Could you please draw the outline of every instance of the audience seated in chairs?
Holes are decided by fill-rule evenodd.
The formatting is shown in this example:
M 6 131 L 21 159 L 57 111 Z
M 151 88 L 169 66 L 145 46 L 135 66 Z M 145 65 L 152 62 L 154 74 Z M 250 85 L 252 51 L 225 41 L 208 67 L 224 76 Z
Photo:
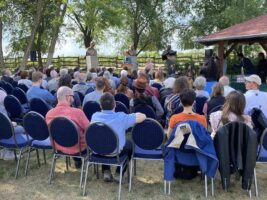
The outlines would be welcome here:
M 145 93 L 147 82 L 148 81 L 142 78 L 139 78 L 135 80 L 133 84 L 134 86 L 134 97 L 131 101 L 130 103 L 131 107 L 136 107 L 139 105 L 148 105 L 151 107 L 152 107 L 156 114 L 157 119 L 160 119 L 161 117 L 164 113 L 163 109 L 160 103 L 156 97 L 154 96 L 150 96 Z
M 227 76 L 223 76 L 219 79 L 219 83 L 221 83 L 223 85 L 224 89 L 224 96 L 226 97 L 230 92 L 236 90 L 228 85 L 230 84 L 229 79 Z
M 74 92 L 80 92 L 84 95 L 85 95 L 89 87 L 86 83 L 86 78 L 87 78 L 85 73 L 79 73 L 78 78 L 78 84 L 75 84 L 72 89 L 73 89 Z
M 223 105 L 225 101 L 224 92 L 224 86 L 219 83 L 217 83 L 213 86 L 212 91 L 212 92 L 210 100 L 204 105 L 203 112 L 206 116 L 211 113 L 210 111 L 214 109 L 212 108 L 219 106 L 219 105 Z
M 59 82 L 58 73 L 55 71 L 57 70 L 53 70 L 50 72 L 50 76 L 51 78 L 48 82 L 47 88 L 50 92 L 55 91 L 57 90 L 58 86 L 58 80 Z
M 41 72 L 37 71 L 32 73 L 32 87 L 28 90 L 26 94 L 27 96 L 28 101 L 29 101 L 34 98 L 39 98 L 45 101 L 51 106 L 55 103 L 56 99 L 49 91 L 45 89 L 41 89 L 40 86 L 42 85 L 43 79 L 42 80 L 43 74 Z
M 245 114 L 249 114 L 249 113 L 253 108 L 257 108 L 261 109 L 265 116 L 267 117 L 267 93 L 262 91 L 259 91 L 259 87 L 261 84 L 261 80 L 259 76 L 254 74 L 250 76 L 245 78 L 245 86 L 247 91 L 245 94 L 246 101 Z
M 138 113 L 126 114 L 122 112 L 114 112 L 115 110 L 115 100 L 113 95 L 109 93 L 104 93 L 100 99 L 100 103 L 102 111 L 101 112 L 97 112 L 93 114 L 91 122 L 101 122 L 109 126 L 117 134 L 119 141 L 119 146 L 121 153 L 125 151 L 128 156 L 129 161 L 131 159 L 132 151 L 132 145 L 130 141 L 126 139 L 126 130 L 131 127 L 136 123 L 139 123 L 145 120 L 146 116 L 144 114 Z M 112 176 L 110 170 L 110 166 L 107 166 L 103 165 L 102 167 L 102 171 L 104 174 L 104 180 L 106 181 L 110 181 L 112 180 Z M 114 178 L 118 183 L 120 171 L 120 168 L 117 168 L 116 173 Z M 124 168 L 124 172 L 123 173 L 125 172 L 126 168 Z
M 194 113 L 192 109 L 192 106 L 195 100 L 196 96 L 195 92 L 193 90 L 189 89 L 184 89 L 180 94 L 180 100 L 184 110 L 182 111 L 184 112 L 174 115 L 170 118 L 168 130 L 167 134 L 168 138 L 169 138 L 173 128 L 174 128 L 176 124 L 181 122 L 189 120 L 193 120 L 198 122 L 204 126 L 206 129 L 207 127 L 207 122 L 205 116 Z
M 71 76 L 68 74 L 61 76 L 59 80 L 58 86 L 59 88 L 63 86 L 65 86 L 71 88 L 72 88 L 71 81 Z M 78 94 L 79 93 L 74 92 L 74 101 L 72 105 L 76 108 L 81 108 L 82 103 L 80 98 Z
M 52 120 L 57 117 L 62 116 L 67 117 L 71 120 L 77 125 L 79 129 L 80 143 L 80 147 L 76 146 L 70 147 L 71 148 L 60 147 L 62 146 L 56 144 L 56 149 L 64 153 L 69 154 L 73 154 L 77 153 L 81 150 L 82 152 L 86 152 L 85 135 L 84 130 L 88 127 L 89 123 L 89 122 L 83 111 L 81 109 L 73 108 L 71 106 L 74 100 L 73 97 L 74 95 L 72 89 L 68 87 L 64 86 L 63 86 L 58 89 L 57 94 L 58 103 L 56 107 L 50 110 L 46 115 L 46 121 L 48 125 L 49 125 Z M 81 165 L 81 160 L 79 159 L 75 159 L 75 165 L 78 169 Z
M 86 102 L 90 101 L 94 101 L 95 102 L 100 103 L 100 99 L 103 94 L 103 92 L 105 88 L 105 83 L 103 79 L 104 78 L 97 78 L 96 81 L 96 90 L 90 93 L 85 95 L 83 102 L 82 106 L 83 105 L 84 106 Z
M 118 93 L 122 93 L 126 95 L 129 99 L 132 99 L 133 97 L 133 92 L 128 86 L 128 78 L 124 76 L 123 75 L 120 79 L 120 83 L 115 93 L 118 94 Z
M 222 111 L 217 111 L 210 114 L 210 122 L 212 131 L 212 137 L 214 137 L 214 135 L 218 129 L 229 122 L 238 121 L 245 123 L 251 128 L 253 128 L 251 117 L 248 115 L 244 115 L 244 111 L 246 102 L 245 97 L 241 92 L 237 91 L 233 91 L 229 93 L 223 106 Z
M 28 75 L 28 71 L 22 71 L 20 74 L 21 79 L 18 81 L 18 85 L 23 84 L 27 86 L 29 89 L 32 85 L 32 81 L 28 79 L 29 73 Z
M 200 76 L 196 78 L 193 84 L 194 88 L 195 86 L 196 97 L 201 97 L 199 96 L 203 97 L 203 96 L 207 98 L 207 100 L 210 96 L 208 92 L 204 90 L 204 89 L 206 85 L 206 78 L 205 78 L 201 76 Z
M 167 114 L 166 113 L 166 118 L 167 124 L 170 118 L 173 114 L 176 108 L 179 107 L 180 103 L 180 101 L 179 94 L 185 89 L 189 89 L 189 85 L 187 77 L 183 76 L 182 76 L 175 80 L 173 87 L 173 93 L 166 98 L 164 106 L 165 110 Z

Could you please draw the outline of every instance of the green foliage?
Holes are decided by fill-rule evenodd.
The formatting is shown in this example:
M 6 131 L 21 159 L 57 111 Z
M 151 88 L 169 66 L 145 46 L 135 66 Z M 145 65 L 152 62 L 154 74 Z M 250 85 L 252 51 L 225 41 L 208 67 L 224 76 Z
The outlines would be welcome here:
M 181 22 L 183 25 L 180 30 L 180 34 L 182 42 L 182 47 L 185 49 L 189 49 L 193 47 L 202 47 L 194 44 L 194 40 L 197 37 L 204 36 L 209 34 L 239 23 L 263 14 L 267 11 L 266 0 L 226 0 L 222 1 L 214 0 L 193 0 L 195 1 L 187 0 L 174 0 L 174 6 L 178 14 L 188 20 Z

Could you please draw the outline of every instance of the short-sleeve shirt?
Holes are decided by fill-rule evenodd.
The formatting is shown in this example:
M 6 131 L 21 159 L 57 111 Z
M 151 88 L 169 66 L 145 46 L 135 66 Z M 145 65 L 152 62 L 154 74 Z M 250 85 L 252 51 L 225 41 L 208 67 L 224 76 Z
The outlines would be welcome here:
M 173 129 L 177 123 L 183 122 L 185 121 L 192 120 L 196 121 L 200 123 L 206 128 L 207 128 L 207 123 L 206 119 L 204 115 L 194 114 L 178 113 L 180 114 L 176 114 L 171 117 L 169 123 L 169 127 Z
M 246 101 L 245 114 L 249 114 L 249 113 L 253 108 L 257 108 L 261 110 L 267 118 L 267 93 L 257 90 L 249 90 L 243 95 L 245 95 Z
M 92 124 L 94 122 L 101 122 L 107 125 L 117 134 L 119 141 L 119 149 L 122 150 L 125 144 L 126 140 L 126 130 L 131 127 L 136 123 L 136 114 L 132 113 L 133 114 L 126 114 L 122 112 L 116 112 L 109 110 L 102 110 L 101 112 L 97 112 L 92 116 L 91 120 Z

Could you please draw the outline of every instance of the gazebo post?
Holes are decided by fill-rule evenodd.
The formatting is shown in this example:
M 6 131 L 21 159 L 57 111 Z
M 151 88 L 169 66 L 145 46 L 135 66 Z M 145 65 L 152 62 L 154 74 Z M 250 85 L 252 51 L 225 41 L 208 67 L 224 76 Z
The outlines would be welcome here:
M 219 44 L 218 49 L 219 65 L 218 68 L 219 72 L 219 76 L 220 78 L 223 74 L 223 70 L 224 58 L 224 42 L 220 42 L 219 41 L 218 46 Z
M 263 42 L 259 42 L 259 43 L 265 51 L 266 55 L 267 53 L 267 44 L 266 44 Z

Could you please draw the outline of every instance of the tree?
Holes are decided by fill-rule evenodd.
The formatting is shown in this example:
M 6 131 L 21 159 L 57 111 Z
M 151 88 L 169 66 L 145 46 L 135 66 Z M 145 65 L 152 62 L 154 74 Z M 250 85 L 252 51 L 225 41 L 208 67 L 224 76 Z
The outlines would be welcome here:
M 3 68 L 1 69 L 5 68 L 4 58 L 3 54 L 2 45 L 2 31 L 3 27 L 2 18 L 0 15 L 0 68 Z
M 142 0 L 123 0 L 123 6 L 126 11 L 125 22 L 125 30 L 128 30 L 128 34 L 131 36 L 129 41 L 135 50 L 138 49 L 137 55 L 144 50 L 158 50 L 163 48 L 163 44 L 165 44 L 168 39 L 174 32 L 177 28 L 177 23 L 175 23 L 175 18 L 172 17 L 173 12 L 169 3 L 169 1 L 159 0 L 144 1 Z
M 22 59 L 20 68 L 23 69 L 25 69 L 28 59 L 30 51 L 34 42 L 35 36 L 37 32 L 39 26 L 41 22 L 42 17 L 45 7 L 45 0 L 37 0 L 36 13 L 35 19 L 33 25 L 32 24 L 31 34 L 27 41 L 27 45 L 24 51 L 24 54 L 23 59 Z
M 68 1 L 64 2 L 59 1 L 57 4 L 56 13 L 53 23 L 53 28 L 52 35 L 49 47 L 47 59 L 46 66 L 49 67 L 47 66 L 51 65 L 53 56 L 55 49 L 56 41 L 57 41 L 60 29 L 61 24 L 62 25 L 64 18 L 66 12 L 67 6 Z M 61 6 L 63 5 L 63 7 Z M 62 7 L 62 10 L 61 8 Z
M 182 16 L 185 20 L 181 21 L 184 26 L 181 26 L 179 31 L 182 45 L 181 46 L 185 49 L 189 49 L 195 47 L 201 47 L 193 43 L 196 37 L 204 36 L 209 34 L 239 23 L 263 14 L 267 11 L 266 0 L 227 0 L 223 1 L 211 0 L 196 0 L 192 1 L 178 0 L 173 0 L 173 4 L 178 16 Z
M 85 0 L 73 0 L 69 6 L 68 17 L 75 23 L 69 28 L 75 32 L 75 36 L 80 40 L 80 35 L 76 32 L 77 28 L 82 34 L 83 45 L 87 48 L 90 44 L 93 39 L 97 40 L 104 36 L 104 32 L 111 27 L 120 27 L 122 19 L 121 17 L 122 9 L 121 11 L 119 0 L 89 0 L 91 1 Z

